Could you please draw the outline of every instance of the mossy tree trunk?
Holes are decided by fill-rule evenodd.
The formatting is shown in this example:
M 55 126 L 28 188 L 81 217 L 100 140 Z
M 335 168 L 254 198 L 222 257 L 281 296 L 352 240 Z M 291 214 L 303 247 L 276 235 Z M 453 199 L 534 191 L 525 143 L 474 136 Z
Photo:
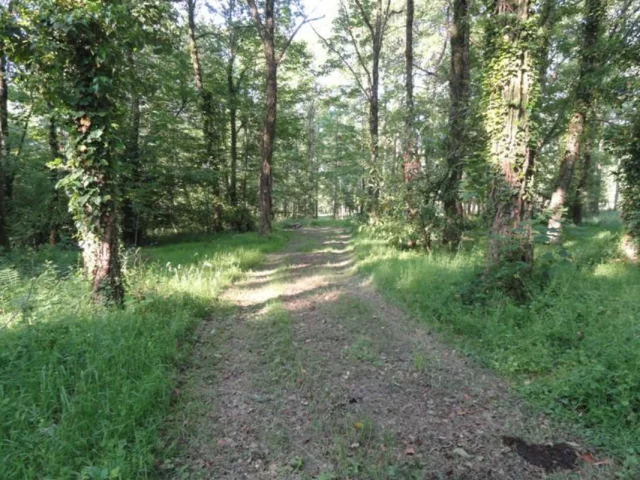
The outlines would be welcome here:
M 124 297 L 124 285 L 120 264 L 117 213 L 117 191 L 116 186 L 117 168 L 114 148 L 115 138 L 112 128 L 114 107 L 109 95 L 95 89 L 95 79 L 100 77 L 108 88 L 113 85 L 113 66 L 98 57 L 100 50 L 113 47 L 100 22 L 94 21 L 89 17 L 83 22 L 76 22 L 65 40 L 71 52 L 66 72 L 75 84 L 76 98 L 68 106 L 71 111 L 84 113 L 75 117 L 65 146 L 66 166 L 70 173 L 62 182 L 70 197 L 69 204 L 79 232 L 85 270 L 91 282 L 92 296 L 95 302 L 105 304 L 122 304 Z M 96 45 L 96 49 L 86 49 L 87 44 Z
M 524 271 L 530 271 L 533 265 L 533 240 L 529 223 L 531 211 L 528 205 L 531 199 L 531 182 L 530 147 L 533 141 L 532 113 L 537 107 L 539 88 L 535 58 L 538 26 L 531 14 L 532 4 L 529 0 L 495 0 L 490 11 L 487 28 L 487 44 L 483 84 L 485 95 L 485 126 L 488 137 L 488 159 L 495 175 L 490 195 L 490 202 L 492 210 L 487 258 L 488 269 L 518 270 L 504 286 L 515 293 L 520 289 L 519 279 Z

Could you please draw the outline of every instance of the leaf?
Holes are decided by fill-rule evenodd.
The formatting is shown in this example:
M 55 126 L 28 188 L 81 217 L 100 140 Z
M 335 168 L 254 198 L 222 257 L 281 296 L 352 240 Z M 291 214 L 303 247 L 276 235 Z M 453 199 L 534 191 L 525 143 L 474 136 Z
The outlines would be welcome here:
M 595 459 L 591 453 L 589 452 L 585 452 L 584 454 L 583 452 L 580 456 L 582 460 L 589 464 L 593 464 L 595 463 Z
M 463 448 L 459 447 L 453 449 L 453 454 L 457 455 L 463 458 L 472 458 L 473 456 L 466 452 Z

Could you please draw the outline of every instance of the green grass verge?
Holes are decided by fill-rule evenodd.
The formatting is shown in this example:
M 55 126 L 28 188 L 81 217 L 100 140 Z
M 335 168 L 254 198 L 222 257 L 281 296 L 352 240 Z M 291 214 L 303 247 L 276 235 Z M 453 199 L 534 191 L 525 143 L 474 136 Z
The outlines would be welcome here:
M 579 427 L 591 443 L 620 458 L 628 478 L 638 478 L 640 459 L 640 275 L 640 269 L 618 260 L 619 226 L 617 222 L 599 222 L 569 228 L 564 250 L 542 245 L 537 246 L 538 270 L 547 270 L 547 283 L 543 289 L 532 288 L 532 301 L 520 305 L 496 292 L 489 292 L 483 302 L 469 305 L 464 302 L 465 289 L 483 268 L 485 245 L 480 240 L 455 256 L 437 252 L 431 255 L 398 251 L 367 233 L 360 233 L 354 241 L 360 269 L 371 275 L 378 287 L 422 321 L 444 334 L 446 338 L 499 373 L 512 379 L 521 393 L 534 404 L 561 419 Z
M 46 249 L 36 253 L 16 255 L 0 260 L 0 479 L 138 479 L 152 477 L 159 428 L 170 407 L 170 392 L 175 384 L 177 367 L 182 363 L 198 320 L 216 311 L 216 298 L 220 291 L 242 272 L 258 264 L 266 253 L 282 248 L 287 236 L 279 233 L 264 241 L 254 234 L 225 234 L 202 241 L 147 248 L 128 254 L 125 263 L 129 294 L 125 310 L 107 310 L 92 306 L 88 300 L 87 287 L 76 271 L 77 253 Z

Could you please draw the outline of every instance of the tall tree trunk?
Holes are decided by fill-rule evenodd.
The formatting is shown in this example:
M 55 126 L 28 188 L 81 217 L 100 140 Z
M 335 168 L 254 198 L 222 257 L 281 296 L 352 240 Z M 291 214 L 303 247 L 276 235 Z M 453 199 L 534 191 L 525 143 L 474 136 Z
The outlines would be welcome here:
M 578 83 L 575 95 L 575 104 L 574 111 L 570 119 L 563 156 L 561 161 L 559 173 L 549 207 L 551 212 L 551 216 L 548 223 L 547 236 L 551 243 L 559 243 L 561 234 L 563 211 L 572 182 L 575 165 L 581 158 L 581 145 L 584 140 L 585 129 L 593 109 L 594 85 L 594 77 L 597 71 L 599 56 L 597 52 L 605 10 L 601 0 L 586 0 L 585 7 L 585 14 L 586 20 L 584 26 Z
M 538 79 L 534 55 L 535 34 L 528 22 L 530 7 L 530 0 L 495 0 L 488 24 L 486 69 L 484 81 L 487 104 L 485 115 L 485 127 L 489 137 L 489 158 L 494 171 L 494 180 L 490 195 L 493 213 L 490 227 L 487 266 L 490 270 L 507 267 L 515 270 L 504 285 L 506 291 L 516 296 L 524 294 L 521 278 L 533 267 L 533 244 L 530 224 L 530 209 L 528 205 L 530 197 L 530 150 L 533 127 L 530 115 L 537 108 L 536 88 Z M 520 265 L 526 266 L 524 272 Z
M 57 243 L 58 232 L 60 224 L 60 206 L 61 201 L 59 189 L 57 185 L 60 178 L 59 170 L 51 170 L 49 174 L 52 187 L 52 196 L 49 208 L 49 244 L 53 246 Z M 49 119 L 48 138 L 48 142 L 52 160 L 59 158 L 62 154 L 58 138 L 56 123 L 53 114 Z M 48 106 L 52 109 L 51 105 Z
M 277 103 L 277 66 L 274 55 L 273 45 L 265 47 L 265 54 L 267 58 L 267 71 L 265 93 L 266 108 L 262 134 L 262 149 L 259 188 L 260 219 L 259 232 L 262 235 L 267 235 L 271 233 L 272 229 L 271 221 L 272 217 L 272 175 L 271 168 L 276 129 Z
M 263 19 L 254 0 L 247 0 L 253 20 L 262 42 L 266 62 L 265 107 L 265 114 L 262 132 L 261 151 L 261 160 L 259 190 L 260 220 L 259 231 L 260 235 L 269 235 L 272 230 L 271 224 L 272 214 L 272 162 L 276 131 L 277 103 L 277 72 L 278 66 L 297 32 L 306 19 L 295 29 L 293 35 L 289 37 L 281 51 L 276 54 L 275 39 L 275 0 L 266 0 L 264 6 L 264 15 Z
M 196 33 L 195 12 L 197 0 L 186 0 L 188 23 L 189 48 L 196 86 L 200 96 L 200 105 L 203 121 L 203 127 L 202 127 L 205 146 L 206 167 L 211 169 L 214 175 L 212 188 L 213 200 L 213 224 L 211 227 L 213 231 L 218 231 L 222 230 L 222 206 L 220 202 L 220 172 L 218 161 L 215 154 L 215 144 L 216 146 L 213 96 L 211 92 L 204 86 L 202 70 L 199 55 L 199 51 L 196 39 Z
M 548 78 L 548 73 L 551 61 L 550 51 L 553 33 L 553 29 L 557 19 L 556 10 L 557 4 L 557 0 L 543 0 L 539 17 L 540 34 L 540 38 L 538 54 L 538 68 L 539 96 L 541 100 L 547 96 Z M 543 145 L 543 135 L 539 135 L 537 140 L 531 143 L 529 154 L 528 182 L 530 182 L 530 188 L 533 188 L 533 178 L 539 153 Z M 541 125 L 541 107 L 533 111 L 532 118 L 536 125 Z M 533 217 L 533 202 L 528 202 L 528 207 L 531 211 L 528 216 Z
M 3 41 L 0 38 L 0 248 L 8 249 L 10 245 L 8 220 L 7 215 L 8 211 L 7 204 L 7 194 L 6 189 L 8 156 L 8 88 L 6 76 L 6 60 Z
M 308 172 L 309 184 L 311 190 L 308 194 L 307 200 L 305 203 L 305 215 L 315 216 L 316 190 L 317 190 L 316 183 L 315 150 L 316 152 L 316 109 L 314 100 L 312 98 L 310 105 L 308 117 Z
M 131 101 L 130 113 L 131 117 L 131 122 L 129 136 L 126 143 L 124 157 L 127 162 L 128 177 L 122 210 L 123 239 L 128 245 L 138 246 L 142 244 L 143 238 L 143 231 L 140 221 L 140 204 L 135 203 L 136 191 L 140 189 L 142 181 L 140 154 L 140 123 L 141 121 L 140 96 L 138 92 L 134 92 Z
M 415 148 L 415 113 L 413 91 L 413 37 L 414 15 L 415 9 L 414 4 L 414 0 L 406 0 L 405 37 L 405 109 L 405 133 L 403 157 L 404 161 L 404 178 L 405 182 L 410 181 L 414 174 Z
M 452 250 L 456 250 L 461 240 L 464 213 L 461 202 L 459 191 L 463 173 L 467 140 L 466 116 L 469 104 L 469 7 L 468 0 L 454 0 L 453 9 L 453 23 L 450 36 L 451 54 L 451 61 L 449 87 L 450 93 L 449 132 L 447 143 L 447 164 L 448 170 L 442 193 L 442 198 L 445 214 L 445 224 L 443 234 L 443 243 Z
M 243 143 L 243 168 L 241 189 L 242 195 L 242 202 L 246 205 L 248 200 L 247 197 L 247 179 L 249 168 L 249 135 L 248 131 L 249 127 L 248 123 L 249 121 L 247 114 L 245 113 L 242 121 L 245 126 L 244 128 Z
M 405 118 L 405 135 L 403 147 L 403 169 L 404 181 L 406 185 L 406 195 L 405 199 L 407 211 L 407 216 L 409 221 L 413 220 L 417 213 L 419 200 L 415 198 L 415 186 L 413 180 L 418 174 L 420 170 L 420 163 L 417 158 L 416 147 L 415 114 L 413 90 L 413 38 L 414 16 L 415 9 L 414 4 L 414 0 L 406 0 L 405 37 L 405 99 L 406 107 Z
M 372 81 L 370 89 L 369 110 L 369 125 L 371 160 L 370 169 L 372 173 L 369 179 L 369 184 L 367 188 L 368 200 L 367 213 L 375 218 L 378 208 L 380 177 L 379 166 L 379 70 L 380 50 L 376 47 L 374 47 L 372 63 Z
M 592 165 L 592 141 L 587 139 L 584 143 L 584 147 L 582 157 L 582 168 L 577 186 L 573 203 L 571 209 L 572 218 L 575 225 L 580 225 L 583 220 L 583 207 L 585 199 L 589 189 L 592 172 L 591 163 Z
M 237 137 L 238 132 L 237 127 L 237 96 L 236 87 L 234 79 L 234 67 L 235 55 L 232 53 L 230 57 L 227 69 L 228 93 L 230 133 L 230 155 L 231 159 L 230 170 L 229 193 L 229 198 L 231 205 L 235 206 L 238 204 L 237 185 L 237 166 L 238 160 Z

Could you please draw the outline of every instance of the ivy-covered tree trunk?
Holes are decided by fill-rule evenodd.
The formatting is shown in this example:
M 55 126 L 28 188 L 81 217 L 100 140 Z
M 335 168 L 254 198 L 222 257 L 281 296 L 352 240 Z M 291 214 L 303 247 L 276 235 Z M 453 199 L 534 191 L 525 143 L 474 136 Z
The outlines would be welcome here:
M 92 295 L 95 302 L 106 304 L 122 304 L 124 297 L 124 283 L 122 278 L 119 251 L 115 182 L 116 172 L 116 161 L 112 146 L 109 117 L 113 107 L 105 97 L 100 98 L 91 92 L 93 76 L 87 75 L 84 81 L 84 96 L 76 106 L 77 111 L 85 111 L 84 115 L 75 119 L 75 129 L 66 148 L 68 163 L 72 168 L 72 173 L 64 181 L 70 196 L 70 206 L 75 216 L 83 254 L 84 266 L 92 285 Z
M 66 53 L 61 66 L 68 80 L 73 86 L 73 96 L 62 97 L 66 108 L 72 118 L 64 151 L 66 159 L 65 166 L 68 174 L 61 182 L 69 196 L 69 207 L 75 221 L 80 239 L 85 271 L 91 282 L 92 298 L 97 303 L 122 305 L 125 292 L 120 263 L 117 212 L 117 159 L 114 146 L 116 141 L 112 126 L 116 109 L 109 94 L 113 91 L 114 57 L 102 57 L 100 53 L 116 47 L 101 22 L 90 14 L 65 17 L 61 11 L 61 17 L 72 19 L 73 23 L 67 31 L 60 49 Z M 94 46 L 90 50 L 87 45 Z
M 7 193 L 5 189 L 7 176 L 6 171 L 7 161 L 8 163 L 7 147 L 8 141 L 6 124 L 8 116 L 8 92 L 6 76 L 6 58 L 4 52 L 4 47 L 3 42 L 0 38 L 0 248 L 8 249 L 10 245 L 9 232 L 9 228 L 7 216 Z
M 533 243 L 530 225 L 530 211 L 528 204 L 531 199 L 530 182 L 531 178 L 530 149 L 533 140 L 531 114 L 537 108 L 538 86 L 537 70 L 535 61 L 537 26 L 530 14 L 532 6 L 530 0 L 495 0 L 490 10 L 487 28 L 487 44 L 483 85 L 486 97 L 485 118 L 485 127 L 488 137 L 488 158 L 494 173 L 494 179 L 490 195 L 492 211 L 487 258 L 488 270 L 498 269 L 510 273 L 502 286 L 513 295 L 522 295 L 521 277 L 533 268 Z
M 640 259 L 640 101 L 636 101 L 635 118 L 631 129 L 627 155 L 623 156 L 620 164 L 618 182 L 619 180 L 620 202 L 625 231 L 622 243 L 623 252 L 630 261 L 637 263 Z
M 443 232 L 443 243 L 453 250 L 457 249 L 461 239 L 463 224 L 463 210 L 459 192 L 463 172 L 465 157 L 465 147 L 467 142 L 466 125 L 466 119 L 469 103 L 469 7 L 468 0 L 454 0 L 453 7 L 453 21 L 450 40 L 451 50 L 451 61 L 449 87 L 450 92 L 449 133 L 447 140 L 447 176 L 443 188 L 442 197 L 445 214 L 445 224 Z
M 593 108 L 594 91 L 597 87 L 595 75 L 598 67 L 598 47 L 605 10 L 602 0 L 586 0 L 585 7 L 585 20 L 578 82 L 575 94 L 575 106 L 569 122 L 564 152 L 560 165 L 559 173 L 549 207 L 551 214 L 548 224 L 547 236 L 552 244 L 560 241 L 563 213 L 567 197 L 571 187 L 575 166 L 581 158 L 581 145 L 584 141 L 585 129 Z

